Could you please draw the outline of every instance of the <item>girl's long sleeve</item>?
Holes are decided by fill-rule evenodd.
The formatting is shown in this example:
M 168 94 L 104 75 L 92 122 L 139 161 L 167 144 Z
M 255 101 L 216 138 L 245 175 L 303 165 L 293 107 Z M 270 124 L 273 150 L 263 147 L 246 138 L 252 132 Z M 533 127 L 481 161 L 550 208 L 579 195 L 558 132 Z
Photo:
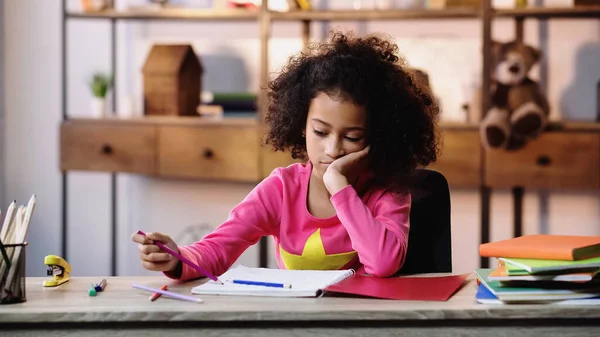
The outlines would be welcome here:
M 410 211 L 411 199 L 410 194 L 402 194 L 384 193 L 380 195 L 373 208 L 373 212 L 368 208 L 352 186 L 348 185 L 331 197 L 331 201 L 336 210 L 338 218 L 347 231 L 351 241 L 353 249 L 357 252 L 360 261 L 368 274 L 380 277 L 390 276 L 399 270 L 404 262 L 408 244 L 408 238 L 410 223 Z
M 282 199 L 282 183 L 275 170 L 271 175 L 258 184 L 230 213 L 228 219 L 200 241 L 190 245 L 178 247 L 180 254 L 216 276 L 223 274 L 239 257 L 248 247 L 258 242 L 261 237 L 271 235 L 275 232 L 279 222 Z M 205 276 L 186 264 L 183 264 L 181 276 L 164 273 L 167 277 L 187 280 Z

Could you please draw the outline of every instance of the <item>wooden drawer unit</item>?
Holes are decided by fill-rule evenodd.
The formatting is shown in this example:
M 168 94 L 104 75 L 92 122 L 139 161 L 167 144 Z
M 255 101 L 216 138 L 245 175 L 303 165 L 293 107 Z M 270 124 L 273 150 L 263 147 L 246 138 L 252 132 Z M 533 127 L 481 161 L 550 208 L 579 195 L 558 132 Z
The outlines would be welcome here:
M 282 167 L 286 167 L 292 164 L 298 162 L 302 162 L 299 160 L 294 160 L 289 152 L 282 152 L 280 151 L 276 152 L 272 149 L 271 145 L 263 145 L 260 150 L 261 152 L 261 178 L 265 178 L 270 175 L 275 168 Z
M 300 160 L 292 159 L 290 151 L 283 152 L 279 151 L 275 152 L 273 149 L 271 144 L 261 144 L 260 151 L 260 162 L 261 180 L 267 177 L 271 174 L 273 170 L 279 167 L 286 167 L 296 162 L 300 162 Z M 266 125 L 259 126 L 261 131 L 261 135 L 262 141 L 266 139 L 268 132 L 268 126 Z
M 441 172 L 446 178 L 450 186 L 463 187 L 478 187 L 481 183 L 481 152 L 480 139 L 478 131 L 472 130 L 441 130 L 442 142 L 441 153 L 437 162 L 428 168 Z
M 156 136 L 155 127 L 151 125 L 119 125 L 108 122 L 104 123 L 96 121 L 88 122 L 79 122 L 67 121 L 61 124 L 61 143 L 60 164 L 62 170 L 80 170 L 135 173 L 140 174 L 154 174 L 156 170 Z
M 201 125 L 194 126 L 159 126 L 159 174 L 163 176 L 191 178 L 255 182 L 260 180 L 259 159 L 259 147 L 260 143 L 259 134 L 255 126 Z
M 505 188 L 520 186 L 527 188 L 564 189 L 600 189 L 600 135 L 596 133 L 558 133 L 548 132 L 543 134 L 537 139 L 531 142 L 523 149 L 511 152 L 492 150 L 486 152 L 486 182 L 490 187 Z

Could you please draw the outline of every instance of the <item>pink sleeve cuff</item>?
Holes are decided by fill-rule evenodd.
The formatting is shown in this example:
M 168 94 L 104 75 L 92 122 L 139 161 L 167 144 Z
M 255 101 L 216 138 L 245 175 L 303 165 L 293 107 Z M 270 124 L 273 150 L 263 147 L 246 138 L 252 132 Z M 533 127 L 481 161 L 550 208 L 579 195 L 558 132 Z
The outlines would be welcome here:
M 358 195 L 352 185 L 349 184 L 340 190 L 335 194 L 331 196 L 330 200 L 334 206 L 335 207 L 336 207 L 343 204 L 348 202 L 353 197 Z
M 172 279 L 180 280 L 185 281 L 199 278 L 206 277 L 206 275 L 201 275 L 198 271 L 187 264 L 182 262 L 182 272 L 180 276 L 178 276 L 168 272 L 164 272 L 164 275 Z M 193 252 L 189 246 L 180 246 L 178 248 L 180 255 L 197 264 L 205 270 L 210 271 L 207 267 L 200 263 L 201 258 L 199 256 L 198 252 Z

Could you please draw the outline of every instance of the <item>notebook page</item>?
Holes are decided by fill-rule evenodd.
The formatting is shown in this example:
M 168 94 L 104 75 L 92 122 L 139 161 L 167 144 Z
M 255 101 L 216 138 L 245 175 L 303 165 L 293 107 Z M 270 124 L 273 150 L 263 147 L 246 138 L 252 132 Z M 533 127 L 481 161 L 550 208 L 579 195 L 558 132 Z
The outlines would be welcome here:
M 200 294 L 238 295 L 251 296 L 305 297 L 317 296 L 321 290 L 327 286 L 338 282 L 354 274 L 354 270 L 289 270 L 265 268 L 253 268 L 240 265 L 232 268 L 218 278 L 226 284 L 219 284 L 211 280 L 206 283 L 193 288 L 191 293 Z M 249 280 L 253 281 L 291 284 L 291 288 L 280 288 L 250 285 L 235 284 L 227 282 L 235 279 L 240 280 Z

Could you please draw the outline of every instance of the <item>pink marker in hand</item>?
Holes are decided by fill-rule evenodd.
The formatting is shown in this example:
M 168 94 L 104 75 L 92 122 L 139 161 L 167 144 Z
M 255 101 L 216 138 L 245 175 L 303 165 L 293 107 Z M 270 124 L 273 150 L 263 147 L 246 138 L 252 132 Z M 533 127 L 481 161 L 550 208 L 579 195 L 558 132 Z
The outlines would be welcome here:
M 152 241 L 161 248 L 177 258 L 182 262 L 187 264 L 199 272 L 208 277 L 212 280 L 216 282 L 222 283 L 218 278 L 205 270 L 191 261 L 165 245 L 162 242 L 155 240 Z M 144 232 L 140 230 L 136 233 L 146 236 Z

